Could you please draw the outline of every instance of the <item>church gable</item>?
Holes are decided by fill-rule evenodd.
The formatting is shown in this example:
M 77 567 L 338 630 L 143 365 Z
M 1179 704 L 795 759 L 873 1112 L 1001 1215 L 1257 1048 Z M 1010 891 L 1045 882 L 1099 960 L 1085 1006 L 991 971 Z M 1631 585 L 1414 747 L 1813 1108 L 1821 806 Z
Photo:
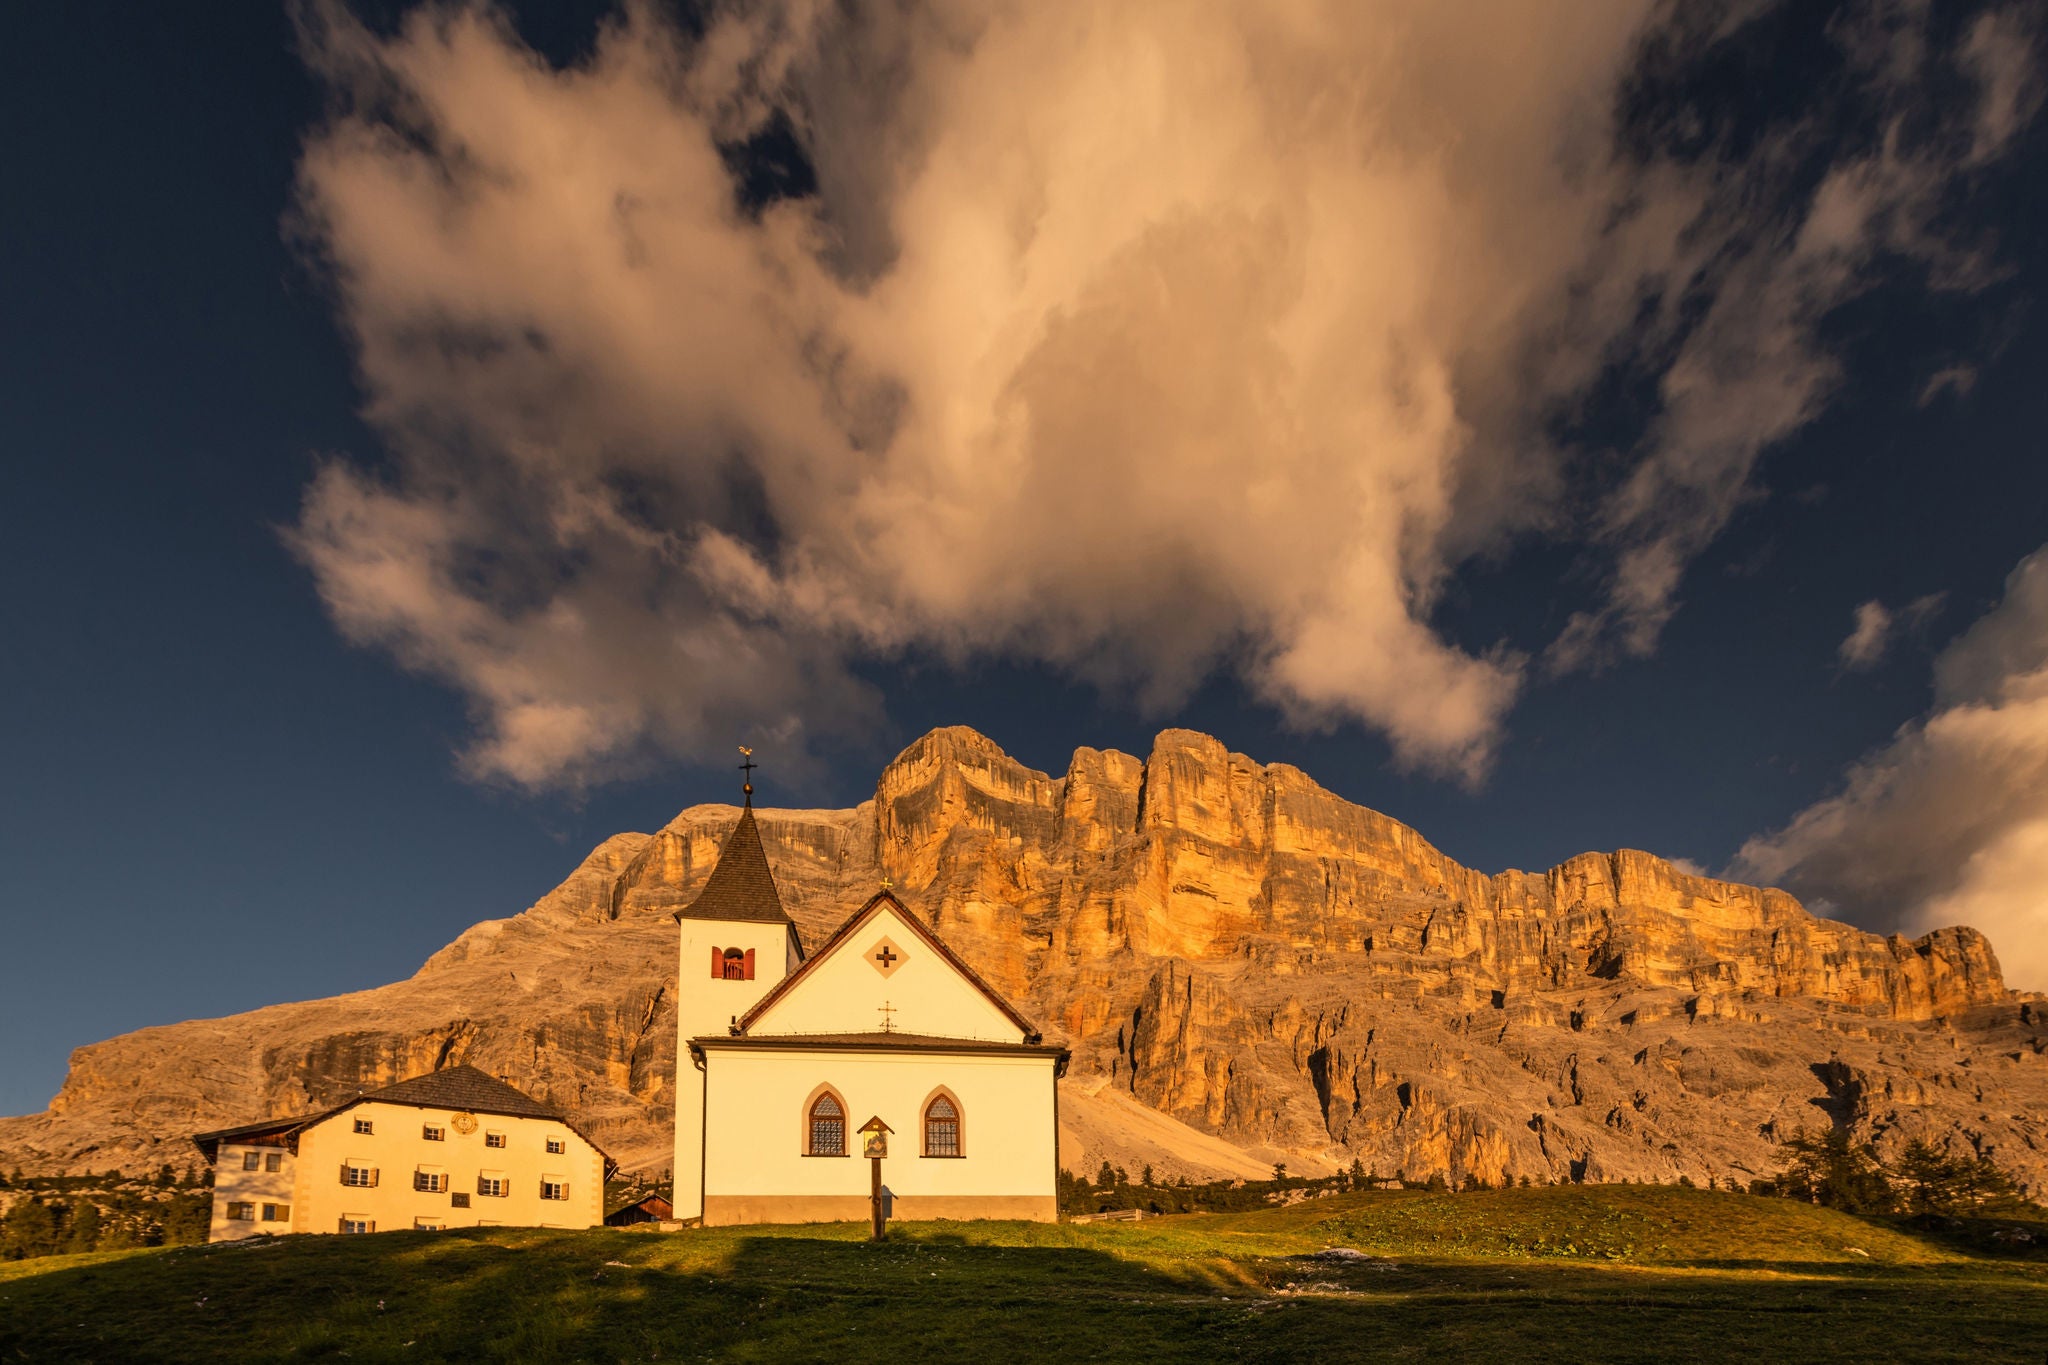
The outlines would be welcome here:
M 785 980 L 739 1021 L 739 1033 L 749 1036 L 892 1033 L 1013 1043 L 1036 1042 L 1038 1031 L 890 893 L 882 891 L 835 933 L 799 971 Z

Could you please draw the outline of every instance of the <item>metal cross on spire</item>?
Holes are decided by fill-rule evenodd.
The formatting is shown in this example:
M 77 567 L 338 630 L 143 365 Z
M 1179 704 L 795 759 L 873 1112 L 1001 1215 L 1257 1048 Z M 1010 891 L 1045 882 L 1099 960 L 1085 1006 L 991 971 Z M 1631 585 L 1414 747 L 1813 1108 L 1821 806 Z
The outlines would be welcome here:
M 753 793 L 753 788 L 751 782 L 751 773 L 756 766 L 752 760 L 752 749 L 747 746 L 738 746 L 739 750 L 743 756 L 743 761 L 738 767 L 743 773 L 743 793 L 748 799 L 747 804 L 751 804 L 750 798 Z

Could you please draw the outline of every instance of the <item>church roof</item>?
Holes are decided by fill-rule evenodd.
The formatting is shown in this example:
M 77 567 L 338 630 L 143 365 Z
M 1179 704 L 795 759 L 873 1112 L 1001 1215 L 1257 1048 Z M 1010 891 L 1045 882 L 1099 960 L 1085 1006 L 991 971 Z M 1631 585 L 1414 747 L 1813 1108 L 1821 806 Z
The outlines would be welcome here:
M 736 1032 L 744 1036 L 754 1022 L 822 964 L 852 934 L 887 907 L 985 998 L 1024 1035 L 1028 1043 L 1037 1044 L 1042 1032 L 1003 997 L 938 937 L 936 933 L 887 889 L 874 895 L 861 910 L 852 915 L 797 971 L 783 978 L 736 1022 Z
M 723 921 L 746 921 L 791 924 L 780 899 L 765 853 L 749 796 L 737 825 L 727 840 L 702 891 L 690 905 L 675 913 L 674 918 Z
M 689 1040 L 691 1048 L 780 1049 L 835 1051 L 972 1052 L 1014 1053 L 1066 1057 L 1070 1050 L 1058 1045 L 937 1036 L 893 1031 L 854 1032 L 749 1036 L 707 1036 Z

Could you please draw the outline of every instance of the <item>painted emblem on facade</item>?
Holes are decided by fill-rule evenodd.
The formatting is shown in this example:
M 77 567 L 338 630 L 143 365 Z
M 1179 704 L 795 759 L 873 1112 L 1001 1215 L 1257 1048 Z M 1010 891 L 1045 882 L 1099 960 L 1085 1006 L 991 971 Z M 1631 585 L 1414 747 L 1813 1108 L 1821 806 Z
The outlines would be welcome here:
M 900 966 L 904 959 L 902 948 L 886 936 L 870 947 L 865 954 L 868 961 L 886 978 L 892 975 Z

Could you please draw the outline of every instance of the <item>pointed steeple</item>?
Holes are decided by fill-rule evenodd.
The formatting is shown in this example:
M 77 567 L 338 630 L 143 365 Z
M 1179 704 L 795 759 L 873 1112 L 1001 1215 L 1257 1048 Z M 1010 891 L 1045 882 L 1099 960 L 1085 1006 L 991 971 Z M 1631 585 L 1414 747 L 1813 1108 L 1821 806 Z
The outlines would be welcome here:
M 751 803 L 753 791 L 750 779 L 743 786 L 744 804 L 740 820 L 721 851 L 719 859 L 699 896 L 687 907 L 675 913 L 675 919 L 792 923 L 784 910 L 769 867 Z M 741 747 L 746 760 L 740 767 L 751 777 L 751 750 Z

